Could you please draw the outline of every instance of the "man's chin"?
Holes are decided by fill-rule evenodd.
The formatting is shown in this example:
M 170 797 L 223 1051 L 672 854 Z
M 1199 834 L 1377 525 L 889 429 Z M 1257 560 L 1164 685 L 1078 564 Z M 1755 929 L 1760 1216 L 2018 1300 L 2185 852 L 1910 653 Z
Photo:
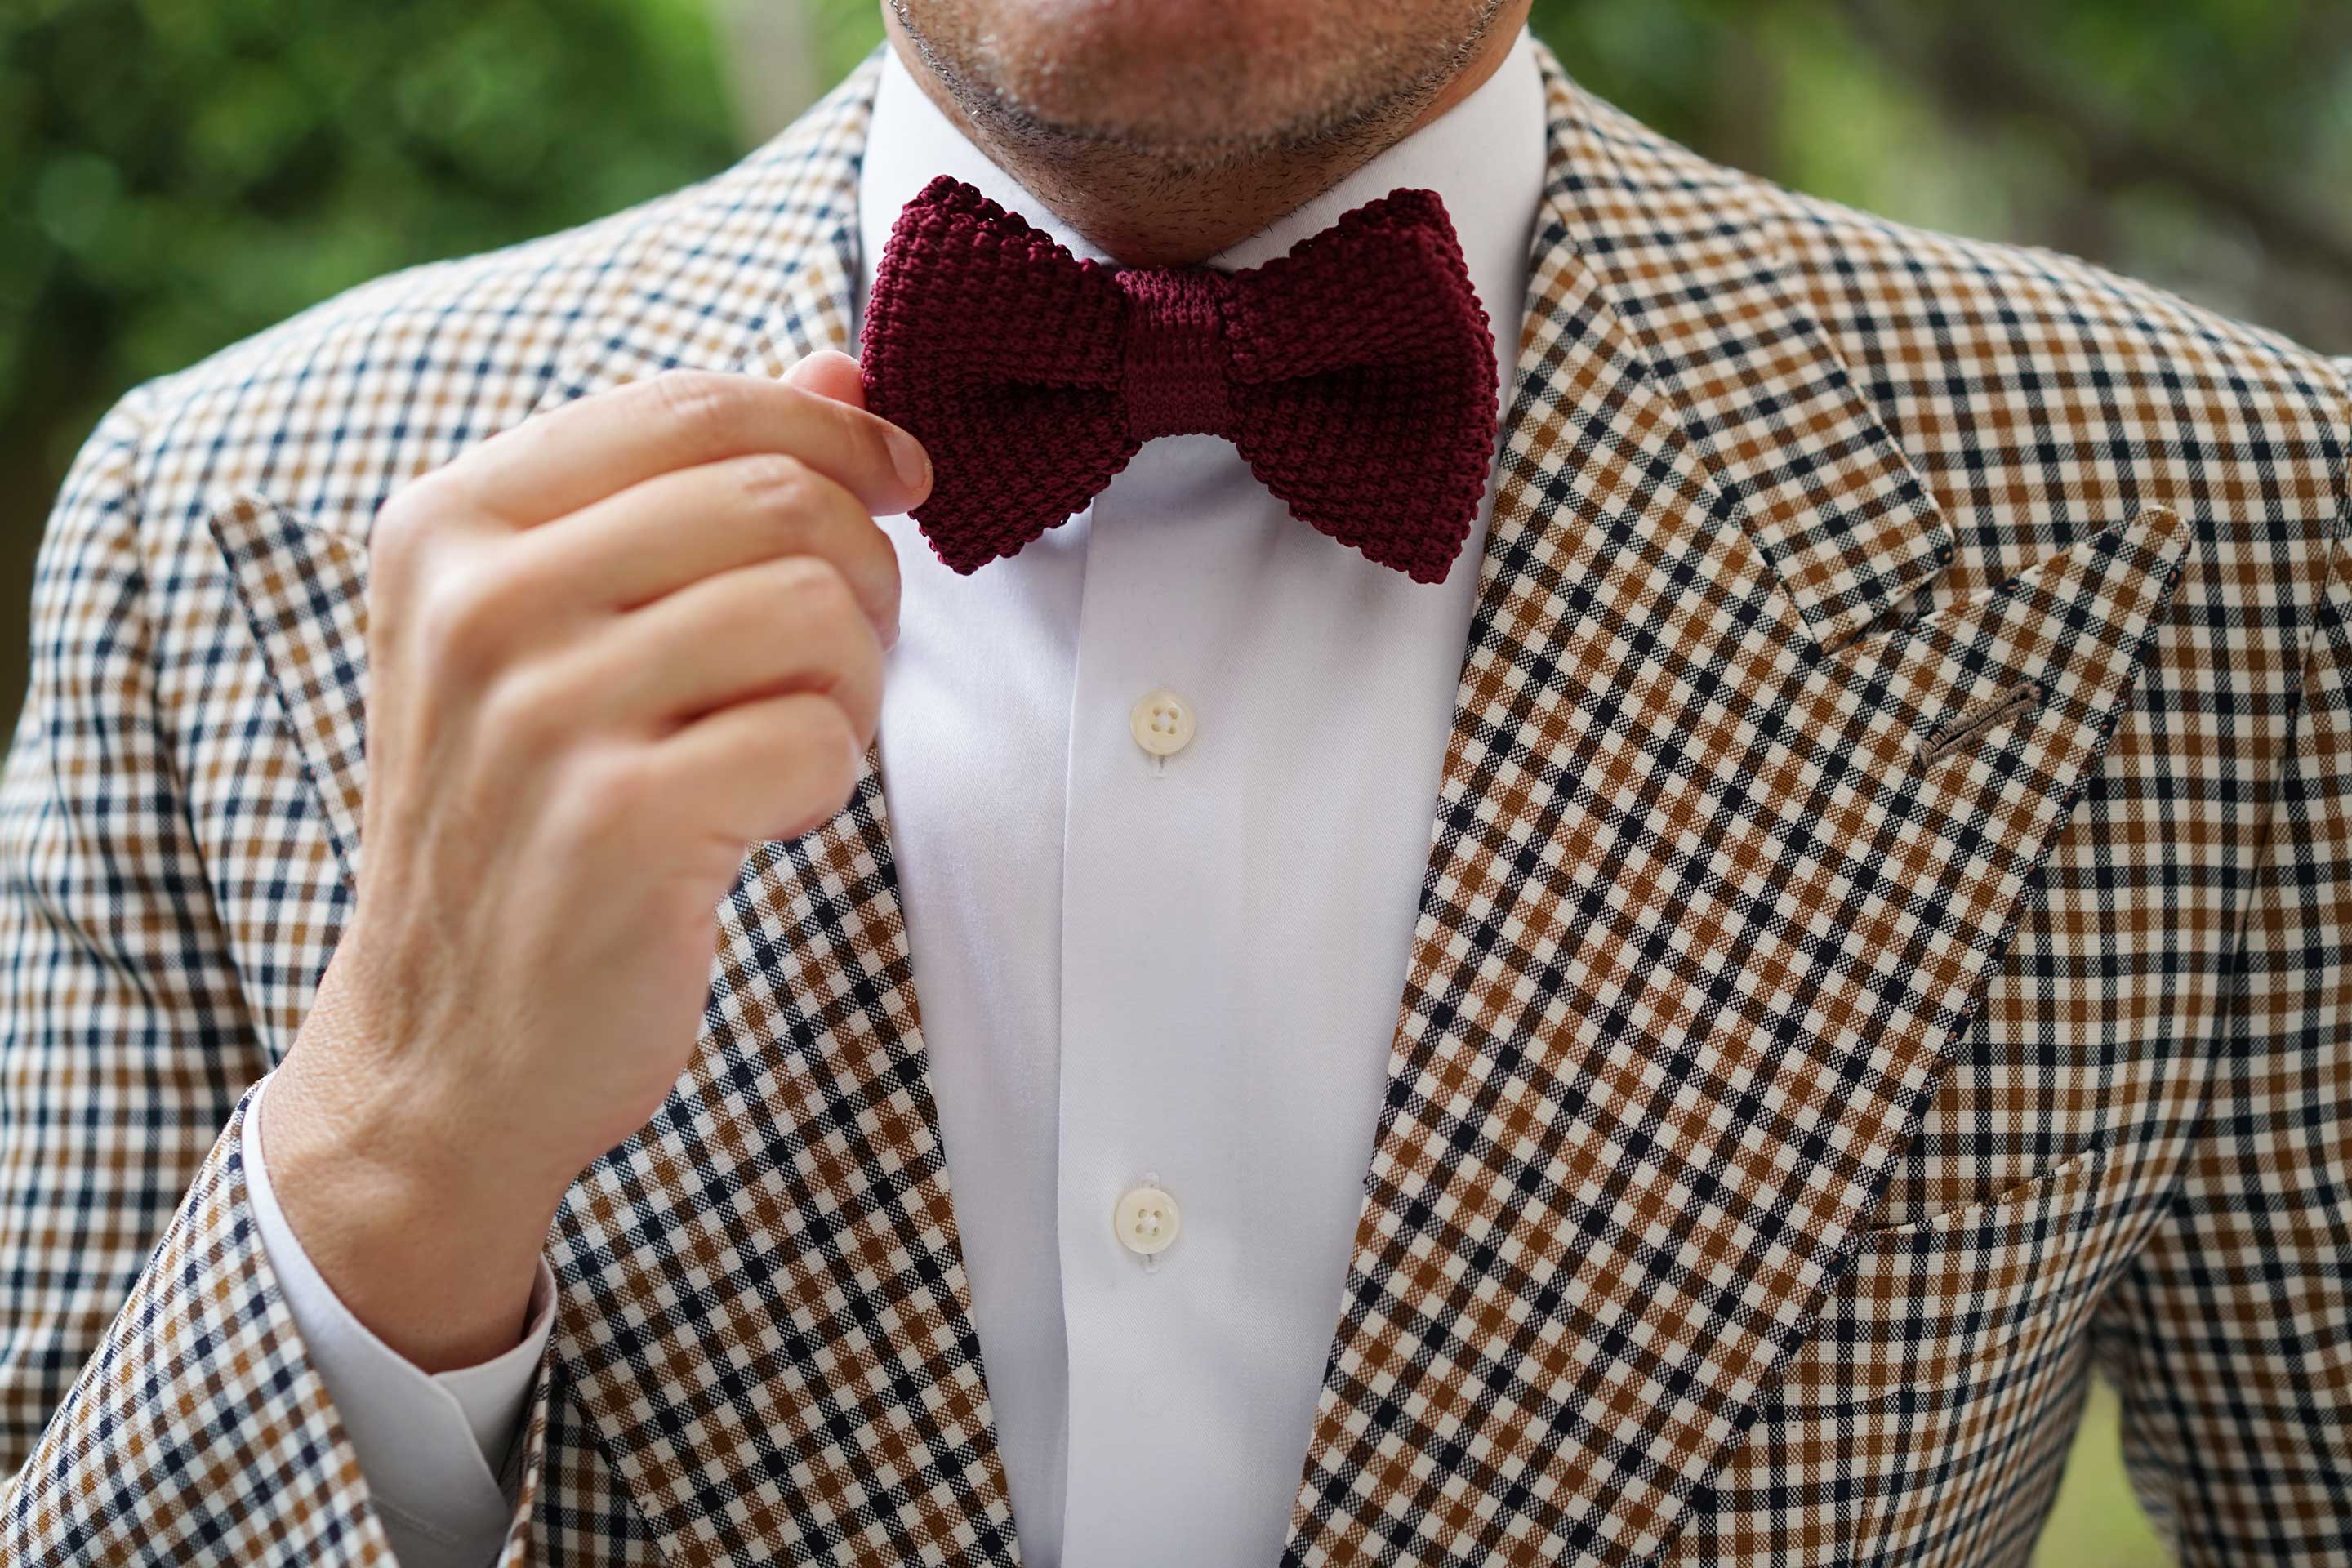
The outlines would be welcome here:
M 1327 0 L 992 0 L 948 8 L 937 0 L 894 0 L 892 24 L 971 118 L 1025 142 L 1112 145 L 1126 154 L 1193 166 L 1214 164 L 1318 134 L 1350 114 L 1370 86 L 1363 62 L 1353 57 L 1365 41 L 1326 38 Z

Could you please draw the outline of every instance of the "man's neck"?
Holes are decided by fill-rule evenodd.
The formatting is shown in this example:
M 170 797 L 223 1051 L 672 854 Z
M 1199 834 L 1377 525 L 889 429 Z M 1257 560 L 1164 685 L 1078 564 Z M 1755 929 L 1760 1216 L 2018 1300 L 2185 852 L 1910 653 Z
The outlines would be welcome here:
M 1452 77 L 1408 102 L 1387 105 L 1359 122 L 1302 146 L 1285 147 L 1199 169 L 1171 167 L 1165 159 L 1099 140 L 995 134 L 984 115 L 971 114 L 906 32 L 893 6 L 883 6 L 891 46 L 924 93 L 966 136 L 1072 228 L 1121 263 L 1139 266 L 1187 266 L 1218 254 L 1306 203 L 1475 92 L 1508 58 L 1527 9 L 1526 0 L 1515 0 Z

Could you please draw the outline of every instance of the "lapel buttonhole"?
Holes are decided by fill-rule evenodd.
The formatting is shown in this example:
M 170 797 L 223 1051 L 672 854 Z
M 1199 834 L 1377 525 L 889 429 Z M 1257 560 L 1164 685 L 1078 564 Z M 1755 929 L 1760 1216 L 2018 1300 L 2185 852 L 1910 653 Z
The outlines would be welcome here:
M 1920 741 L 1918 753 L 1921 765 L 1929 767 L 1958 748 L 2000 724 L 2040 709 L 2047 699 L 2041 681 L 2025 680 L 1964 710 L 1948 723 L 1932 728 Z

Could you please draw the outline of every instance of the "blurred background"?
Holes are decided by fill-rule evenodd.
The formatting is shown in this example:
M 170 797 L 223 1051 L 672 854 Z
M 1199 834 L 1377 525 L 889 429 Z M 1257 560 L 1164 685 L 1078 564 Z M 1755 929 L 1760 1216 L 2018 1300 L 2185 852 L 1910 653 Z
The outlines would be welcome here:
M 136 382 L 177 368 L 352 284 L 404 264 L 495 247 L 583 220 L 714 172 L 781 126 L 879 39 L 875 0 L 0 0 L 0 723 L 12 719 L 22 684 L 28 572 L 49 500 L 75 448 L 106 405 Z M 2344 0 L 1536 0 L 1536 26 L 1585 86 L 1704 153 L 1803 189 L 1926 226 L 2074 251 L 2336 353 L 2352 353 L 2352 12 Z M 2095 1399 L 2042 1560 L 2053 1568 L 2138 1568 L 2164 1561 L 2121 1476 L 2111 1397 Z

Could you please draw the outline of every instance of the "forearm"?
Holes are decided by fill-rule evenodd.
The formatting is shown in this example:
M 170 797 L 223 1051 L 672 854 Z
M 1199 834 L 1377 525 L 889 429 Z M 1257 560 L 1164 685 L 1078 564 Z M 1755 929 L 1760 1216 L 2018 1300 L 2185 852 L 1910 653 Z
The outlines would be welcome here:
M 278 1202 L 310 1263 L 352 1315 L 395 1354 L 428 1373 L 477 1365 L 509 1352 L 525 1331 L 545 1237 L 564 1186 L 552 1173 L 535 1180 L 499 1157 L 494 1134 L 446 1108 L 430 1075 L 388 1082 L 371 1069 L 380 1054 L 364 1048 L 382 1026 L 357 998 L 342 952 L 323 978 L 300 1037 L 275 1075 L 261 1114 Z M 463 1086 L 452 1086 L 448 1099 L 463 1102 Z

